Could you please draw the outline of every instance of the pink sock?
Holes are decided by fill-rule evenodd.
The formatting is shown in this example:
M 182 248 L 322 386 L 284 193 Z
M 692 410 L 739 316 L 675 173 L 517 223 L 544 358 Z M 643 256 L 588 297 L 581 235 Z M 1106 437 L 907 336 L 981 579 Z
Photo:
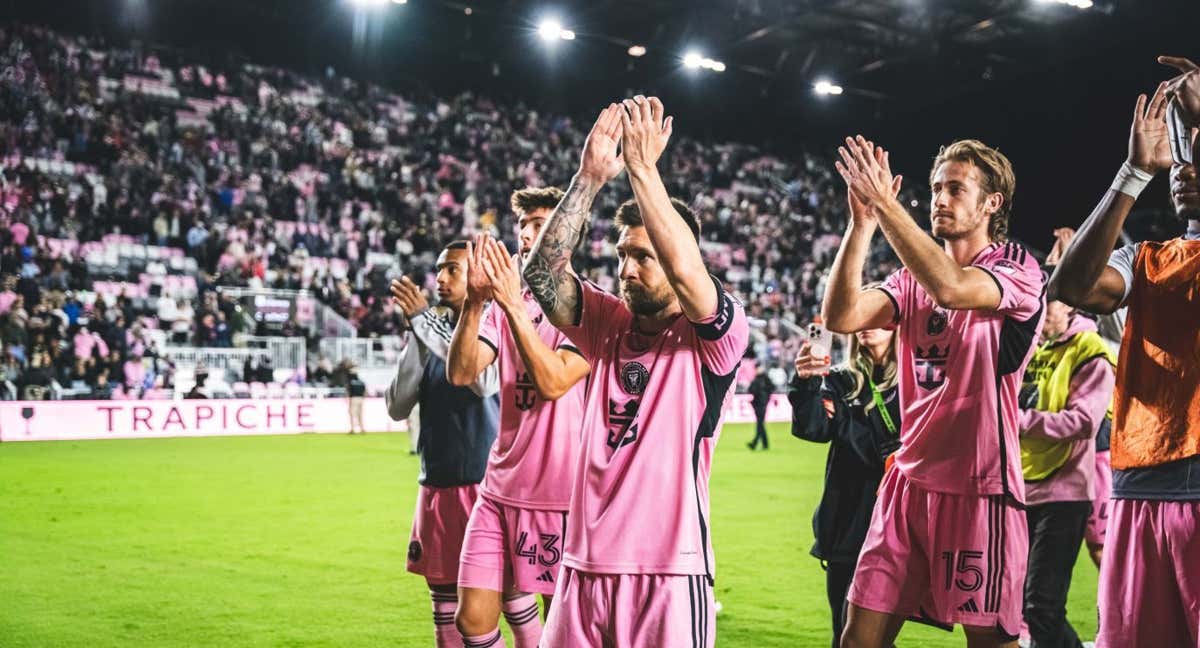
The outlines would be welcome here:
M 433 604 L 433 617 L 435 633 L 435 644 L 437 648 L 464 648 L 462 638 L 455 625 L 455 616 L 458 604 L 458 598 L 456 593 L 430 592 Z
M 463 644 L 464 648 L 506 648 L 506 644 L 498 627 L 494 631 L 478 636 L 463 636 Z
M 537 648 L 543 629 L 538 605 L 535 595 L 527 594 L 503 601 L 503 612 L 506 620 L 509 625 L 514 637 L 515 648 Z

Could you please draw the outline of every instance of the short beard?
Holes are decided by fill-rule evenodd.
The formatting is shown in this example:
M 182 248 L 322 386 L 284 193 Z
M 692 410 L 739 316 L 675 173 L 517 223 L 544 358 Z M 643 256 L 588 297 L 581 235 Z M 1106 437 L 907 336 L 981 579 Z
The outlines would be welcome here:
M 620 294 L 630 311 L 637 315 L 644 316 L 651 316 L 657 314 L 670 305 L 669 298 L 660 297 L 656 299 L 642 288 L 631 288 L 623 282 L 620 286 Z
M 1185 223 L 1190 220 L 1200 220 L 1200 207 L 1185 206 L 1175 212 L 1176 215 L 1179 220 Z

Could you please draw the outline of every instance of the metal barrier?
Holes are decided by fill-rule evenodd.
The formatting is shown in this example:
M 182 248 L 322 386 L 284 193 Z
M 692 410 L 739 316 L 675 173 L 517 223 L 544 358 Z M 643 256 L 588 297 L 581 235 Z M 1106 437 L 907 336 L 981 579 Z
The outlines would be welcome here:
M 393 368 L 403 347 L 403 338 L 398 335 L 373 338 L 325 338 L 320 341 L 320 353 L 335 364 L 345 360 L 350 360 L 362 369 L 383 368 Z
M 174 360 L 178 368 L 192 368 L 201 364 L 210 369 L 232 369 L 240 373 L 247 359 L 252 358 L 256 360 L 266 355 L 272 359 L 273 369 L 298 369 L 306 366 L 306 341 L 302 338 L 275 338 L 276 342 L 265 348 L 228 348 L 169 346 L 162 349 L 163 355 Z

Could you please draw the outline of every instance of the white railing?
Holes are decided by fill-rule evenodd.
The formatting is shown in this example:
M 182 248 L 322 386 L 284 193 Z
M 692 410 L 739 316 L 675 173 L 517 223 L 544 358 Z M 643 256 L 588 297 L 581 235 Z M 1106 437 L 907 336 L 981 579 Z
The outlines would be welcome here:
M 335 364 L 345 360 L 350 360 L 362 369 L 394 367 L 403 346 L 403 338 L 399 336 L 387 336 L 375 338 L 325 338 L 320 341 L 320 353 Z
M 263 336 L 255 336 L 245 335 L 237 338 L 234 342 L 240 346 L 260 350 L 260 354 L 265 351 L 271 358 L 275 368 L 297 368 L 307 366 L 307 341 L 301 337 Z
M 274 369 L 298 369 L 306 366 L 306 342 L 301 338 L 276 338 L 282 342 L 269 348 L 227 348 L 172 346 L 164 347 L 162 354 L 173 360 L 180 369 L 193 368 L 201 364 L 210 369 L 235 370 L 239 376 L 247 359 L 252 359 L 256 362 L 265 355 L 271 358 Z

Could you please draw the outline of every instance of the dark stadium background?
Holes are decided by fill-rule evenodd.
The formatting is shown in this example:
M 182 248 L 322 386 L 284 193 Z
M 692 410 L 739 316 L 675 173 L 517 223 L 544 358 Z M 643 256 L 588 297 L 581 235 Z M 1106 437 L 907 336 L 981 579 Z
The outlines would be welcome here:
M 661 96 L 683 131 L 694 137 L 746 141 L 783 154 L 801 148 L 830 155 L 842 134 L 864 132 L 892 150 L 894 163 L 913 182 L 923 183 L 937 144 L 968 135 L 998 146 L 1013 159 L 1018 179 L 1013 232 L 1034 248 L 1046 249 L 1051 227 L 1082 222 L 1124 157 L 1124 140 L 1136 94 L 1170 73 L 1153 59 L 1159 53 L 1200 57 L 1200 1 L 1102 0 L 1086 12 L 1040 0 L 896 0 L 885 2 L 753 0 L 561 0 L 557 2 L 412 0 L 405 5 L 356 10 L 347 0 L 9 0 L 0 4 L 4 20 L 42 24 L 61 30 L 178 46 L 201 60 L 246 60 L 317 73 L 332 65 L 338 73 L 374 81 L 401 92 L 433 95 L 472 89 L 501 100 L 523 100 L 546 110 L 589 119 L 608 101 L 637 91 Z M 535 38 L 536 20 L 555 14 L 580 36 L 568 46 L 547 48 Z M 684 71 L 678 57 L 691 45 L 728 64 L 727 72 Z M 811 82 L 824 75 L 847 87 L 841 97 L 814 97 Z M 1156 181 L 1138 207 L 1166 206 L 1163 180 Z M 634 60 L 625 51 L 633 42 L 647 46 L 648 55 Z

